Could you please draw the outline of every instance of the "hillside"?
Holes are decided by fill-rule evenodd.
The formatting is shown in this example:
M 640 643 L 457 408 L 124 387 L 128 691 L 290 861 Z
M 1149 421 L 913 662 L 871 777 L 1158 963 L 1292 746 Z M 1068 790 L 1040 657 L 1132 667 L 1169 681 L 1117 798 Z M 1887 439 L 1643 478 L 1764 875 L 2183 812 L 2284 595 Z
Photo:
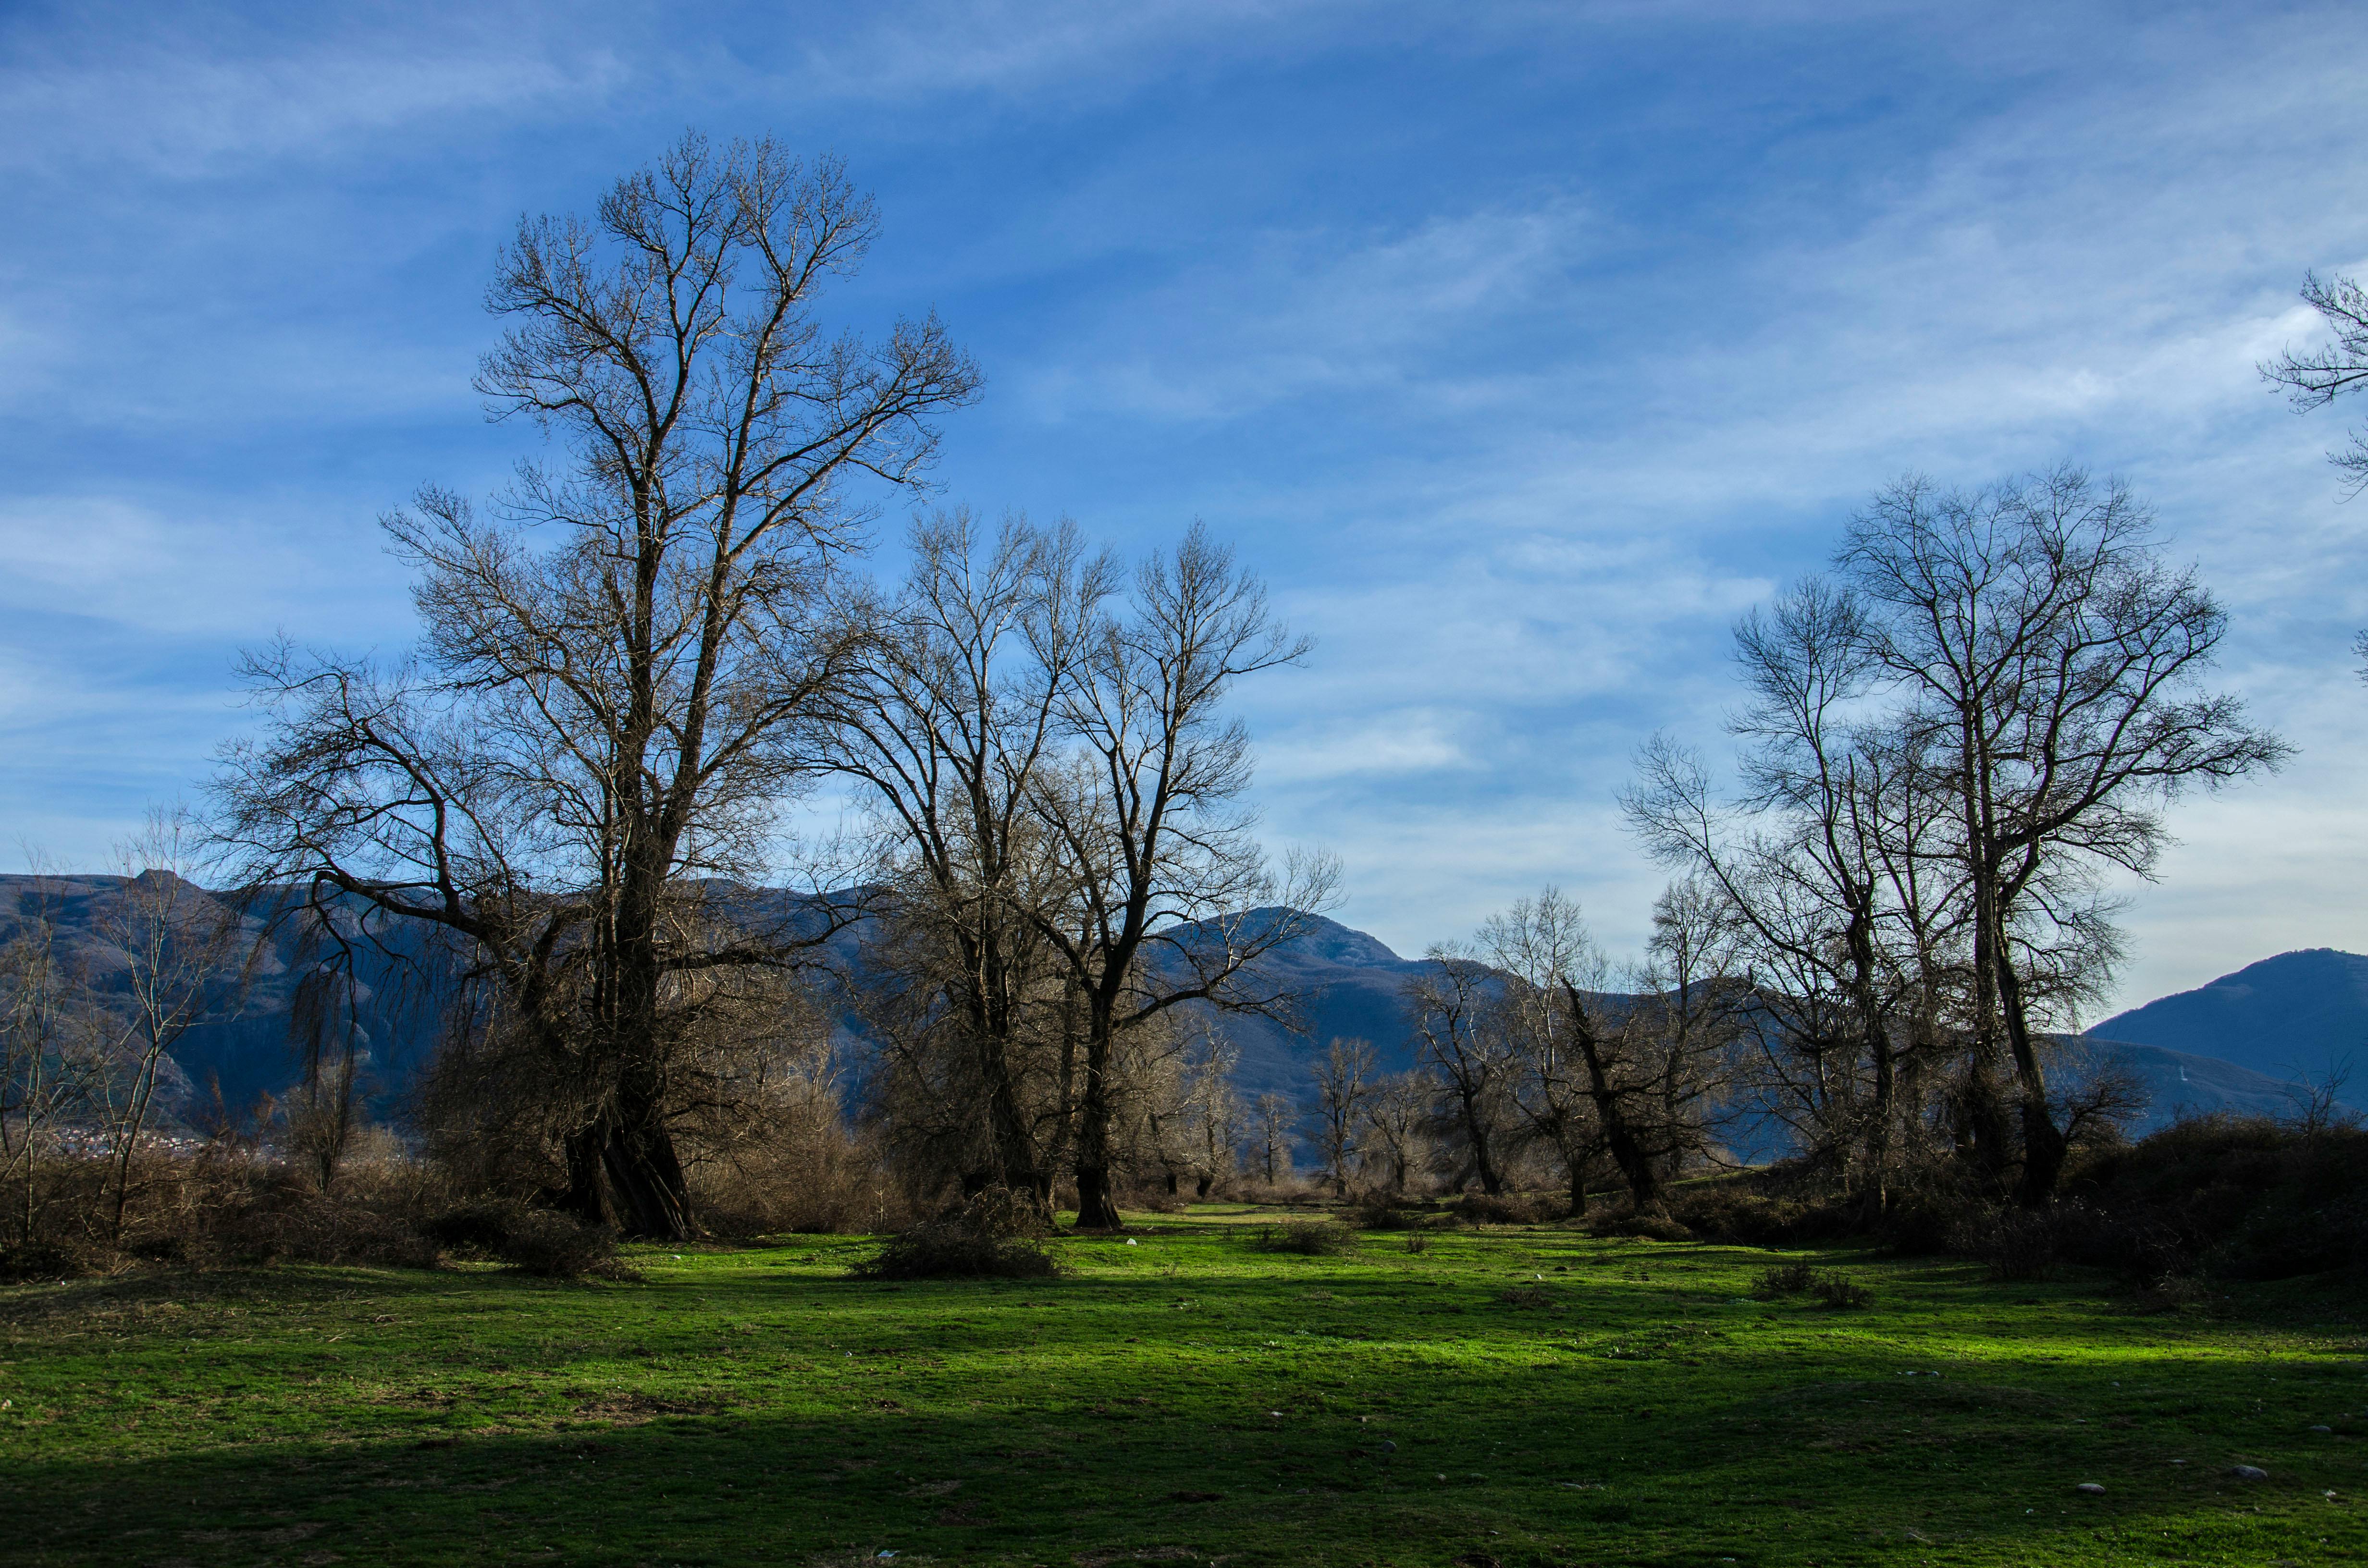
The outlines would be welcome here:
M 297 980 L 317 960 L 289 922 L 274 920 L 281 907 L 268 898 L 252 902 L 240 915 L 242 947 L 257 944 L 243 975 L 224 975 L 210 987 L 208 1014 L 182 1038 L 172 1055 L 163 1096 L 170 1112 L 197 1119 L 211 1108 L 217 1088 L 224 1109 L 244 1114 L 262 1095 L 280 1095 L 298 1081 L 300 1071 L 289 1028 Z M 359 947 L 358 995 L 364 1089 L 381 1115 L 392 1111 L 417 1071 L 434 1037 L 434 1020 L 426 1008 L 405 1005 L 405 963 L 417 953 L 417 932 L 397 930 Z M 58 930 L 59 951 L 104 998 L 123 986 L 126 960 L 105 936 L 108 904 L 126 884 L 122 877 L 0 875 L 0 947 L 14 940 L 44 908 Z M 227 907 L 220 896 L 184 881 L 178 897 L 213 905 L 217 916 Z M 360 927 L 340 917 L 348 936 Z
M 2146 1045 L 2225 1061 L 2276 1079 L 2321 1078 L 2354 1056 L 2368 1062 L 2368 958 L 2328 948 L 2287 952 L 2248 966 L 2195 989 L 2166 996 L 2104 1020 L 2088 1032 L 2089 1037 Z

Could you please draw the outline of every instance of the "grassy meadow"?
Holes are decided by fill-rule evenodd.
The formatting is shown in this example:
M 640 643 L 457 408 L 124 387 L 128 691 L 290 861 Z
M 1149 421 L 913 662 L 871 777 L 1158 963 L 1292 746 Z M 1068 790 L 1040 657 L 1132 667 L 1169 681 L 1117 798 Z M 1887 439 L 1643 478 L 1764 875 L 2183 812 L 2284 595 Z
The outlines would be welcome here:
M 1100 1568 L 1121 1562 L 1334 1564 L 2314 1563 L 2368 1560 L 2356 1492 L 2368 1488 L 2368 1338 L 2349 1299 L 2324 1287 L 2261 1286 L 2160 1312 L 2097 1280 L 1998 1285 L 1969 1263 L 1816 1255 L 1874 1292 L 1863 1311 L 1752 1296 L 1758 1272 L 1793 1255 L 1512 1228 L 1432 1233 L 1425 1252 L 1377 1233 L 1349 1256 L 1275 1255 L 1250 1244 L 1267 1214 L 1217 1205 L 1144 1221 L 1129 1238 L 1063 1238 L 1071 1277 L 1054 1282 L 860 1283 L 843 1277 L 872 1244 L 832 1236 L 729 1248 L 634 1251 L 644 1283 L 552 1283 L 488 1267 L 420 1272 L 308 1267 L 0 1287 L 0 1562 L 38 1564 L 969 1562 Z

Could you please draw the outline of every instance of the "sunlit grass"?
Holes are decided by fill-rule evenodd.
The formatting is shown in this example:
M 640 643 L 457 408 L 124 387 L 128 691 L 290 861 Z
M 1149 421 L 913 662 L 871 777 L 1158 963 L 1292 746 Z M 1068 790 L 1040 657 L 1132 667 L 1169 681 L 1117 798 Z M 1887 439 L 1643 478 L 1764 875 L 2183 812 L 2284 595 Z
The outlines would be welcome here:
M 768 1562 L 858 1556 L 1090 1565 L 1126 1558 L 1270 1562 L 1693 1563 L 2309 1562 L 2357 1560 L 2368 1545 L 2349 1494 L 2368 1480 L 2352 1434 L 2368 1406 L 2368 1364 L 2340 1292 L 2274 1286 L 2158 1316 L 2095 1281 L 1996 1286 L 1967 1264 L 1819 1256 L 1875 1292 L 1862 1312 L 1750 1296 L 1771 1256 L 1748 1249 L 1600 1241 L 1555 1229 L 1439 1233 L 1419 1256 L 1382 1233 L 1345 1258 L 1258 1252 L 1246 1227 L 1275 1216 L 1234 1206 L 1148 1221 L 1136 1237 L 1060 1241 L 1073 1277 L 1054 1282 L 869 1284 L 841 1278 L 869 1243 L 802 1237 L 769 1247 L 641 1251 L 647 1283 L 559 1285 L 484 1268 L 435 1274 L 307 1268 L 0 1290 L 0 1557 L 29 1562 Z M 2237 1461 L 2267 1469 L 2263 1483 L 2231 1479 Z

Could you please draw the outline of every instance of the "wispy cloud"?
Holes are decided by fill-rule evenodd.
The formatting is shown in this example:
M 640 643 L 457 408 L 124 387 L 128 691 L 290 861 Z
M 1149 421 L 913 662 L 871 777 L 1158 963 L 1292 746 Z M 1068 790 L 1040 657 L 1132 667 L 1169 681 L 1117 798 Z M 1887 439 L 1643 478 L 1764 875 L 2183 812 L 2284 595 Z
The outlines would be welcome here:
M 518 10 L 445 7 L 359 22 L 329 11 L 313 12 L 294 29 L 227 7 L 101 6 L 81 8 L 67 26 L 37 34 L 21 20 L 14 29 L 11 63 L 0 68 L 0 167 L 51 176 L 112 165 L 175 179 L 219 178 L 350 156 L 364 144 L 427 129 L 440 142 L 469 119 L 515 123 L 617 88 L 631 73 L 598 28 L 579 30 Z

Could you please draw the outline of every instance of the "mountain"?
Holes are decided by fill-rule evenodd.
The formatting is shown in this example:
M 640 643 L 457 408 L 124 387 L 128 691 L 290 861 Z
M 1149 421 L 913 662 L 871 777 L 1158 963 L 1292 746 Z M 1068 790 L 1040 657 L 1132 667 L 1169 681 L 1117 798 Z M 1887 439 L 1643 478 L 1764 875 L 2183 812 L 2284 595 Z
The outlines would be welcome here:
M 1378 939 L 1322 916 L 1314 916 L 1308 932 L 1276 949 L 1266 960 L 1264 971 L 1290 987 L 1302 997 L 1296 1017 L 1289 1022 L 1235 1015 L 1213 1020 L 1241 1051 L 1235 1084 L 1246 1103 L 1270 1090 L 1299 1100 L 1312 1092 L 1312 1067 L 1335 1038 L 1361 1038 L 1373 1043 L 1380 1070 L 1392 1074 L 1413 1066 L 1414 1041 L 1406 1003 L 1411 979 L 1434 966 L 1428 960 L 1402 959 Z M 1210 1009 L 1193 1008 L 1195 1023 L 1212 1022 Z
M 209 984 L 206 1014 L 177 1041 L 166 1068 L 164 1097 L 167 1109 L 194 1118 L 211 1107 L 217 1086 L 224 1109 L 243 1113 L 264 1094 L 281 1095 L 301 1078 L 290 1026 L 298 981 L 318 960 L 290 923 L 274 919 L 284 908 L 268 895 L 237 911 L 244 975 L 223 975 Z M 361 1085 L 376 1111 L 388 1112 L 424 1062 L 434 1038 L 434 1019 L 427 1008 L 408 1005 L 405 960 L 419 957 L 418 933 L 397 928 L 359 948 L 355 1001 L 361 1038 Z M 107 937 L 109 907 L 128 885 L 121 876 L 0 876 L 0 948 L 8 945 L 44 912 L 55 925 L 58 954 L 106 1000 L 125 989 L 128 959 Z M 219 918 L 231 907 L 222 897 L 184 881 L 176 891 L 175 901 L 217 906 L 202 913 Z M 337 924 L 351 937 L 361 929 L 353 916 L 340 912 Z
M 2195 1056 L 2215 1058 L 2276 1079 L 2323 1078 L 2355 1056 L 2368 1064 L 2368 958 L 2327 948 L 2284 953 L 2252 964 L 2193 990 L 2166 996 L 2105 1020 L 2088 1031 L 2089 1037 L 2157 1047 Z
M 2316 949 L 2267 960 L 2196 990 L 2167 997 L 2105 1020 L 2083 1040 L 2147 1085 L 2152 1101 L 2136 1130 L 2148 1131 L 2183 1113 L 2293 1114 L 2297 1074 L 2317 1075 L 2368 1040 L 2368 957 Z M 1302 1100 L 1312 1092 L 1312 1066 L 1335 1037 L 1370 1040 L 1385 1073 L 1413 1066 L 1414 1039 L 1406 1004 L 1411 982 L 1431 967 L 1430 960 L 1404 959 L 1373 937 L 1317 915 L 1305 933 L 1269 955 L 1269 971 L 1303 998 L 1291 1021 L 1235 1016 L 1216 1020 L 1203 1008 L 1194 1022 L 1219 1024 L 1240 1050 L 1236 1084 L 1246 1101 L 1269 1091 Z M 250 905 L 245 924 L 266 943 L 243 994 L 225 985 L 215 1010 L 176 1049 L 178 1108 L 194 1112 L 209 1103 L 216 1082 L 227 1108 L 241 1111 L 263 1093 L 283 1093 L 298 1076 L 288 1028 L 296 980 L 313 960 L 285 927 L 266 931 L 270 904 Z M 368 954 L 359 976 L 369 1085 L 380 1111 L 392 1111 L 432 1050 L 435 1022 L 426 1007 L 406 1004 L 406 960 L 419 960 L 415 935 L 397 928 L 381 935 L 391 954 Z M 63 945 L 101 984 L 119 983 L 122 961 L 99 934 L 105 903 L 123 886 L 122 878 L 0 876 L 0 945 L 6 943 L 42 901 L 57 919 Z M 851 957 L 853 937 L 845 935 L 832 943 Z M 185 883 L 185 897 L 215 896 Z

